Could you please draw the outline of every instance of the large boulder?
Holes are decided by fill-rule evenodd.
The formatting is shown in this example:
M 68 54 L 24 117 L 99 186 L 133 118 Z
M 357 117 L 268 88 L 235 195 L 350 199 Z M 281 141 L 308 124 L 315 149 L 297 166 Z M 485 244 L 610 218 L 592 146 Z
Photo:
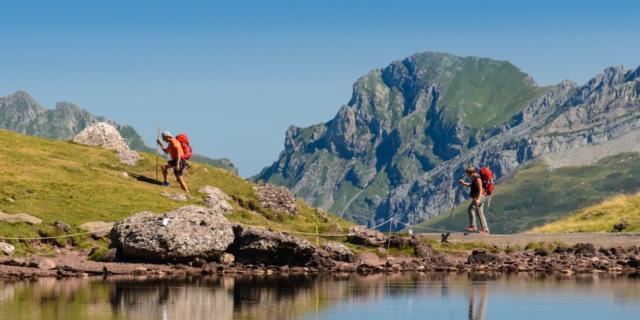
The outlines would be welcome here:
M 295 197 L 289 189 L 285 187 L 272 185 L 273 184 L 264 184 L 256 187 L 256 191 L 259 201 L 261 207 L 270 209 L 277 212 L 281 212 L 292 215 L 297 215 L 298 210 Z
M 233 208 L 229 203 L 231 199 L 230 197 L 217 187 L 208 186 L 204 186 L 198 191 L 205 196 L 204 202 L 209 208 L 217 212 L 224 214 L 228 214 L 232 212 Z
M 355 226 L 350 228 L 347 236 L 347 240 L 351 243 L 360 245 L 364 245 L 378 247 L 386 244 L 387 240 L 387 236 L 382 233 L 378 231 L 369 229 L 364 226 Z
M 208 261 L 218 260 L 220 256 L 234 240 L 234 233 L 231 225 L 223 215 L 211 209 L 194 205 L 190 205 L 159 215 L 148 212 L 142 212 L 116 223 L 111 231 L 110 236 L 114 245 L 118 250 L 119 256 L 127 260 L 157 262 L 185 262 L 200 258 Z
M 236 257 L 236 261 L 240 263 L 249 264 L 281 265 L 294 266 L 305 266 L 325 268 L 329 268 L 334 266 L 334 262 L 325 251 L 316 247 L 308 241 L 279 232 L 260 227 L 245 226 L 237 224 L 233 228 L 235 236 L 235 240 L 228 250 Z
M 115 127 L 105 122 L 100 122 L 85 128 L 73 138 L 73 142 L 85 145 L 102 147 L 113 150 L 116 152 L 121 162 L 127 165 L 136 165 L 142 158 L 136 151 L 130 150 L 124 138 L 123 138 Z

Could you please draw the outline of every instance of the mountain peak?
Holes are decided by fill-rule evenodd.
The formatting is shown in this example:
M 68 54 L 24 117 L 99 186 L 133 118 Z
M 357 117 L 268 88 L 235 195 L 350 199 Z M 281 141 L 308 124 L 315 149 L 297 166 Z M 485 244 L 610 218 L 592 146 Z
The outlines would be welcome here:
M 29 105 L 30 106 L 39 106 L 33 97 L 27 92 L 22 90 L 18 90 L 12 94 L 10 94 L 4 97 L 0 97 L 0 102 L 4 100 L 6 103 L 0 103 L 0 105 L 6 105 L 14 103 L 18 103 L 20 105 L 25 106 Z

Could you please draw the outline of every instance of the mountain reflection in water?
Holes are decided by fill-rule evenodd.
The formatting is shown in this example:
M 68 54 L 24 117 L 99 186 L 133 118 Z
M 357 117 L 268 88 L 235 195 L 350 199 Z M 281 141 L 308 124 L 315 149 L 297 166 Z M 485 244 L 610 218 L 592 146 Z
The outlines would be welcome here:
M 497 319 L 550 319 L 580 316 L 580 319 L 623 318 L 635 319 L 640 309 L 640 281 L 634 278 L 597 275 L 574 277 L 525 275 L 453 274 L 434 273 L 430 274 L 382 274 L 366 276 L 351 275 L 295 276 L 252 276 L 176 279 L 147 277 L 46 279 L 18 281 L 0 281 L 0 319 L 232 319 Z

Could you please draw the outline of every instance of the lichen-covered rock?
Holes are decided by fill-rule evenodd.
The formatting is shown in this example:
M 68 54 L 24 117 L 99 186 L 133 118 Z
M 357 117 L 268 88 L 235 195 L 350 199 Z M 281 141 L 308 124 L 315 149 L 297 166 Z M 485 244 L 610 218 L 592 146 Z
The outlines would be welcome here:
M 100 122 L 87 127 L 75 136 L 73 140 L 76 143 L 92 146 L 97 146 L 113 150 L 117 153 L 119 158 L 122 163 L 133 166 L 142 158 L 137 152 L 130 150 L 124 138 L 123 138 L 115 127 L 105 122 Z
M 330 255 L 333 260 L 347 262 L 351 263 L 356 261 L 356 258 L 352 251 L 343 244 L 337 242 L 329 241 L 324 245 L 323 249 Z
M 199 258 L 209 261 L 217 260 L 233 241 L 234 237 L 232 226 L 223 215 L 211 209 L 192 205 L 159 215 L 148 212 L 141 212 L 116 223 L 110 233 L 111 240 L 119 252 L 119 256 L 128 260 L 158 262 L 189 262 Z
M 387 237 L 382 233 L 378 231 L 369 229 L 364 226 L 355 226 L 350 228 L 347 237 L 347 239 L 350 243 L 362 245 L 372 246 L 376 247 L 384 245 L 387 241 Z
M 334 261 L 330 258 L 328 253 L 316 247 L 309 241 L 279 232 L 260 227 L 245 226 L 237 224 L 233 227 L 235 239 L 228 251 L 234 255 L 237 262 L 248 264 L 283 265 L 292 266 L 305 266 L 325 268 L 329 268 L 334 265 Z
M 285 187 L 272 185 L 273 184 L 264 184 L 255 188 L 259 199 L 259 203 L 261 207 L 273 210 L 277 212 L 281 212 L 292 215 L 296 215 L 298 211 L 295 197 L 290 190 Z
M 204 202 L 209 208 L 217 212 L 224 214 L 228 214 L 232 212 L 233 208 L 229 203 L 231 199 L 228 195 L 218 188 L 210 186 L 205 186 L 198 191 L 205 196 Z

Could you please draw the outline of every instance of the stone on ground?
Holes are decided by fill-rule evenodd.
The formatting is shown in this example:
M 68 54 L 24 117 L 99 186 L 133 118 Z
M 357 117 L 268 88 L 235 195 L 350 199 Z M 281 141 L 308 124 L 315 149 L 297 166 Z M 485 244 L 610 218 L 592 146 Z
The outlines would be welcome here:
M 57 267 L 57 264 L 52 260 L 48 258 L 40 257 L 35 257 L 26 262 L 26 263 L 28 267 L 41 269 L 44 270 L 48 270 L 53 269 Z
M 130 150 L 124 138 L 120 134 L 115 127 L 105 122 L 100 122 L 87 127 L 74 137 L 73 141 L 80 144 L 101 147 L 113 150 L 117 153 L 119 158 L 122 163 L 133 166 L 142 158 L 137 152 Z
M 220 258 L 220 263 L 227 265 L 231 264 L 235 262 L 235 256 L 229 253 L 223 253 Z
M 342 244 L 337 242 L 329 241 L 323 247 L 325 251 L 327 251 L 333 260 L 352 263 L 356 260 L 355 256 L 351 250 Z
M 291 215 L 295 215 L 299 212 L 296 204 L 296 200 L 292 192 L 288 188 L 269 184 L 264 184 L 256 187 L 256 191 L 259 201 L 261 207 L 284 213 Z
M 486 250 L 482 249 L 473 249 L 472 254 L 468 256 L 468 263 L 471 264 L 481 264 L 496 263 L 496 264 L 501 262 L 501 257 L 496 254 L 491 253 L 487 253 Z
M 235 235 L 235 240 L 228 250 L 235 256 L 237 262 L 248 264 L 285 265 L 291 266 L 332 267 L 334 263 L 327 252 L 316 247 L 309 241 L 288 235 L 281 232 L 269 230 L 265 228 L 259 227 L 243 226 L 238 224 L 233 227 Z
M 165 197 L 175 201 L 179 201 L 184 202 L 188 200 L 188 196 L 184 193 L 177 193 L 165 192 L 161 192 L 161 195 Z
M 57 220 L 52 223 L 53 227 L 67 234 L 71 233 L 73 231 L 70 225 L 62 221 Z
M 357 267 L 358 271 L 363 272 L 378 271 L 382 269 L 385 265 L 385 261 L 375 254 L 370 252 L 362 252 L 358 257 L 359 262 Z
M 6 255 L 10 255 L 15 251 L 15 247 L 12 245 L 8 243 L 1 241 L 0 242 L 0 252 L 4 253 Z
M 97 221 L 89 222 L 79 225 L 78 228 L 86 232 L 88 232 L 95 238 L 101 238 L 106 237 L 109 233 L 114 224 L 113 222 Z
M 369 229 L 364 226 L 355 226 L 350 228 L 347 236 L 347 240 L 351 243 L 361 245 L 373 246 L 376 247 L 384 245 L 387 241 L 387 237 L 379 231 Z
M 190 262 L 197 258 L 203 259 L 207 261 L 218 260 L 220 256 L 234 240 L 234 234 L 232 226 L 222 214 L 211 209 L 194 205 L 190 205 L 159 215 L 149 212 L 141 212 L 116 223 L 110 234 L 113 245 L 117 248 L 121 257 L 128 260 L 158 262 Z
M 218 188 L 209 186 L 205 186 L 200 189 L 199 192 L 205 195 L 204 203 L 211 209 L 217 212 L 224 214 L 228 214 L 232 212 L 233 208 L 228 202 L 232 199 Z
M 11 214 L 2 212 L 0 210 L 0 222 L 8 223 L 12 224 L 19 223 L 25 223 L 33 225 L 41 224 L 42 220 L 38 218 L 28 214 L 24 213 Z

